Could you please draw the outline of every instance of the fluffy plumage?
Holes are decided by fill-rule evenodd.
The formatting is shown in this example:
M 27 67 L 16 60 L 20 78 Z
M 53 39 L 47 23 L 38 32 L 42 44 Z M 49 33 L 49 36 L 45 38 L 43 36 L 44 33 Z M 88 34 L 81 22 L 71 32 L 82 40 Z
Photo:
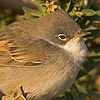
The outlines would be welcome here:
M 0 32 L 0 92 L 2 97 L 2 94 L 9 95 L 9 92 L 20 92 L 20 86 L 22 86 L 24 91 L 24 95 L 26 96 L 28 100 L 50 100 L 55 97 L 62 93 L 68 88 L 72 85 L 80 69 L 80 67 L 82 63 L 85 59 L 87 53 L 87 49 L 82 38 L 80 37 L 75 37 L 75 33 L 76 35 L 80 28 L 78 25 L 68 14 L 63 11 L 57 11 L 55 12 L 50 14 L 33 20 L 27 20 L 16 22 L 10 25 L 5 29 L 1 31 Z M 61 38 L 66 38 L 65 40 L 61 39 L 58 38 L 59 34 L 63 34 L 63 36 L 66 36 Z

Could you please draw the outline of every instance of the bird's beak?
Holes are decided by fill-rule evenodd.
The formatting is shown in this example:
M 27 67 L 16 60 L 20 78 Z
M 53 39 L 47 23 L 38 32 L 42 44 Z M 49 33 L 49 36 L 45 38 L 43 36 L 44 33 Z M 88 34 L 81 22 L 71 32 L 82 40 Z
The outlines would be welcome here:
M 77 37 L 81 37 L 91 34 L 91 32 L 83 31 L 81 31 L 76 34 Z

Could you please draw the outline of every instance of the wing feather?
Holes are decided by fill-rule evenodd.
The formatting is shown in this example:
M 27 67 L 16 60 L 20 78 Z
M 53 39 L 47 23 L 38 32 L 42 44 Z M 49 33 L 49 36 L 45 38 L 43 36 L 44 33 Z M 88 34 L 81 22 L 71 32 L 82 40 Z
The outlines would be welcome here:
M 18 31 L 16 36 L 16 33 L 11 36 L 12 35 L 7 32 L 3 32 L 5 33 L 2 32 L 4 31 L 0 32 L 0 66 L 3 67 L 32 67 L 40 65 L 45 63 L 47 58 L 48 58 L 48 55 L 46 55 L 47 51 L 47 48 L 49 48 L 50 44 L 47 42 L 41 39 L 36 38 L 32 37 L 26 37 L 22 36 L 21 38 L 20 34 L 18 37 Z M 41 50 L 39 49 L 42 48 Z

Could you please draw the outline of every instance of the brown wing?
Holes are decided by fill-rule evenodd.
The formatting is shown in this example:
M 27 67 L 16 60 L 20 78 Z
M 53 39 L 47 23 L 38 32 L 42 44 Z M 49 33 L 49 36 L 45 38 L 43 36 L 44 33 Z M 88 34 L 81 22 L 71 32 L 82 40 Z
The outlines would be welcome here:
M 0 67 L 30 67 L 42 64 L 44 64 L 48 58 L 48 55 L 46 55 L 48 51 L 47 49 L 50 47 L 50 44 L 47 42 L 41 39 L 37 39 L 33 37 L 27 36 L 22 35 L 23 33 L 17 30 L 18 31 L 13 31 L 8 29 L 8 30 L 1 31 L 0 34 Z

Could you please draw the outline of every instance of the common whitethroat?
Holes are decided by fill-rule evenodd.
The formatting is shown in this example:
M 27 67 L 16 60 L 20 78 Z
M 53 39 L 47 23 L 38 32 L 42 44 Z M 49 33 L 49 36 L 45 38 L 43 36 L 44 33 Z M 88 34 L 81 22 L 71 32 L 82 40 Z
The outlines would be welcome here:
M 50 100 L 55 97 L 56 97 L 65 91 L 66 89 L 71 87 L 80 69 L 81 64 L 83 63 L 86 57 L 87 53 L 87 48 L 82 37 L 87 34 L 82 32 L 82 30 L 79 26 L 73 19 L 70 15 L 63 11 L 55 11 L 55 12 L 42 17 L 30 20 L 26 20 L 20 21 L 13 23 L 5 28 L 4 30 L 0 31 L 0 96 L 8 96 L 10 92 L 17 93 L 21 93 L 14 98 L 19 98 L 20 96 L 25 99 L 30 100 Z

